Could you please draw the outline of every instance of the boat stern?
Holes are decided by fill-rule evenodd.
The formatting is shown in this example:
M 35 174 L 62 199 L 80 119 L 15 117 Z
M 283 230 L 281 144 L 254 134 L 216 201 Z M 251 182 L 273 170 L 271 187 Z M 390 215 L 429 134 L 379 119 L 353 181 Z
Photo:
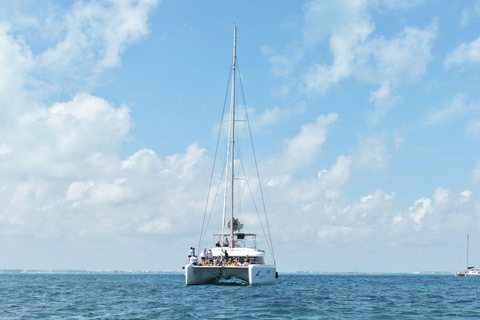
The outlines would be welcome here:
M 249 265 L 248 269 L 249 273 L 249 284 L 255 285 L 256 284 L 265 284 L 274 283 L 277 276 L 276 275 L 276 267 L 271 265 Z

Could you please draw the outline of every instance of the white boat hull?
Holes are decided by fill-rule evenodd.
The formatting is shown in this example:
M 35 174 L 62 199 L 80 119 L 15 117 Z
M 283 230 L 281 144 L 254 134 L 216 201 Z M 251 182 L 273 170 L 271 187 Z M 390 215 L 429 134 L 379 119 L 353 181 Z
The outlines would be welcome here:
M 479 270 L 475 270 L 473 271 L 468 271 L 456 272 L 455 275 L 457 277 L 461 277 L 480 276 L 480 272 Z
M 269 265 L 230 266 L 195 266 L 190 264 L 185 266 L 185 277 L 186 285 L 212 284 L 216 283 L 220 280 L 228 280 L 234 278 L 239 279 L 251 285 L 262 284 L 267 284 L 274 283 L 276 278 L 276 267 Z

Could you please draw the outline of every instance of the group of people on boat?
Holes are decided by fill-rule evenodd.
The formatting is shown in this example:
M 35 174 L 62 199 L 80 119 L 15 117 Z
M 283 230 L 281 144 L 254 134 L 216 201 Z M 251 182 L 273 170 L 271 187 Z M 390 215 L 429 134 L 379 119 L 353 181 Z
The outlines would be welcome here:
M 216 243 L 216 247 L 227 247 L 234 248 L 243 245 L 239 245 L 239 243 L 236 243 L 238 242 L 234 240 L 233 239 L 231 245 L 230 243 L 227 237 L 226 237 L 222 245 L 219 240 Z
M 188 264 L 199 266 L 248 266 L 250 262 L 250 258 L 248 255 L 241 259 L 240 261 L 238 257 L 230 258 L 227 251 L 225 250 L 223 255 L 215 258 L 213 256 L 212 250 L 208 250 L 205 248 L 200 255 L 200 260 L 197 254 L 195 254 L 195 248 L 191 247 L 189 251 L 188 258 Z

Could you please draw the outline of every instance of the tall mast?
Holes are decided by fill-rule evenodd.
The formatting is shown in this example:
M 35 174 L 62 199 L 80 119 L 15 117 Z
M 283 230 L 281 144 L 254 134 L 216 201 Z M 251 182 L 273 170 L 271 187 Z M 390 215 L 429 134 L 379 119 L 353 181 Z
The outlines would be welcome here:
M 232 74 L 232 84 L 231 101 L 229 121 L 229 129 L 227 151 L 225 177 L 224 199 L 223 212 L 222 239 L 224 239 L 225 233 L 225 229 L 224 231 L 226 217 L 228 192 L 228 182 L 230 155 L 231 153 L 231 189 L 232 187 L 231 196 L 231 230 L 230 234 L 233 241 L 233 220 L 234 198 L 234 130 L 235 108 L 235 80 L 236 58 L 236 26 L 234 26 L 234 40 L 233 51 Z
M 231 241 L 233 245 L 234 234 L 233 236 L 234 226 L 234 183 L 235 165 L 234 167 L 235 161 L 234 151 L 235 137 L 235 87 L 236 65 L 236 27 L 234 24 L 234 36 L 233 51 L 232 74 L 232 78 L 231 101 L 231 110 L 230 114 L 231 118 L 230 123 L 232 135 L 231 138 L 231 153 L 232 157 L 231 164 Z
M 469 250 L 469 234 L 467 234 L 467 251 L 466 253 L 467 271 L 469 266 L 468 260 Z

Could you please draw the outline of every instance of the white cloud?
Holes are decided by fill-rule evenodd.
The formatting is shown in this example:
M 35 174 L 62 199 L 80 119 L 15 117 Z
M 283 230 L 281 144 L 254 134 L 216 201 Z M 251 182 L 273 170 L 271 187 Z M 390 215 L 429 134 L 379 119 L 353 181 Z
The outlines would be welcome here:
M 303 32 L 303 36 L 307 44 L 314 45 L 323 40 L 332 34 L 337 33 L 348 27 L 354 27 L 359 24 L 363 24 L 368 18 L 366 11 L 368 7 L 368 1 L 354 1 L 346 0 L 337 2 L 325 1 L 313 1 L 307 2 L 304 6 L 304 20 L 305 24 Z
M 282 109 L 278 106 L 274 106 L 274 107 L 270 109 L 266 109 L 262 114 L 258 114 L 256 110 L 252 108 L 248 108 L 248 116 L 252 130 L 258 131 L 264 128 L 281 122 L 287 120 L 296 115 L 304 114 L 305 108 L 301 104 L 295 107 Z M 243 118 L 242 112 L 239 112 L 239 116 Z
M 276 76 L 288 76 L 292 72 L 294 68 L 296 63 L 302 58 L 302 52 L 296 52 L 291 54 L 275 54 L 270 57 L 269 61 L 271 65 L 271 69 L 272 73 Z
M 317 157 L 331 127 L 334 125 L 338 118 L 337 114 L 333 113 L 329 113 L 331 114 L 318 116 L 315 122 L 309 123 L 303 125 L 299 134 L 285 142 L 285 146 L 279 160 L 280 164 L 278 168 L 290 172 L 296 169 L 303 168 L 311 164 L 313 160 Z
M 351 169 L 352 161 L 351 157 L 345 156 L 338 156 L 336 161 L 329 170 L 321 170 L 318 174 L 318 178 L 323 186 L 327 191 L 327 198 L 333 198 L 337 197 L 341 192 L 342 187 L 346 185 L 349 182 L 351 174 Z
M 378 123 L 381 119 L 385 118 L 389 110 L 396 104 L 400 101 L 400 98 L 392 94 L 392 90 L 389 81 L 386 81 L 378 90 L 371 92 L 369 102 L 374 102 L 374 110 L 368 113 L 368 121 L 374 125 Z
M 29 73 L 34 66 L 32 54 L 30 49 L 24 42 L 21 36 L 15 37 L 9 34 L 10 28 L 6 23 L 0 21 L 0 69 L 2 70 L 0 80 L 0 104 L 3 106 L 0 109 L 0 124 L 22 113 L 28 104 L 26 97 L 27 93 L 24 86 L 30 82 Z
M 133 155 L 127 159 L 122 162 L 122 170 L 134 170 L 148 174 L 159 172 L 163 167 L 161 162 L 154 151 L 149 149 L 143 149 L 138 151 Z
M 117 67 L 120 63 L 120 55 L 125 50 L 127 46 L 137 41 L 148 33 L 148 15 L 156 4 L 158 0 L 124 0 L 110 2 L 98 1 L 76 2 L 71 10 L 65 16 L 61 25 L 57 25 L 62 31 L 63 38 L 52 47 L 39 54 L 36 58 L 38 76 L 48 82 L 67 78 L 87 88 L 97 85 L 98 77 L 106 70 L 113 67 Z M 46 72 L 49 77 L 42 76 Z
M 362 197 L 357 201 L 353 201 L 347 206 L 342 208 L 338 204 L 332 215 L 335 218 L 328 222 L 324 222 L 318 231 L 319 241 L 322 245 L 337 246 L 346 243 L 354 243 L 360 241 L 366 241 L 369 243 L 374 243 L 379 240 L 382 243 L 388 241 L 391 236 L 390 232 L 394 227 L 394 218 L 397 213 L 396 208 L 397 202 L 394 195 L 386 195 L 382 190 L 378 190 L 373 193 Z
M 332 86 L 336 85 L 339 81 L 353 76 L 376 83 L 384 83 L 388 81 L 392 84 L 397 85 L 402 82 L 416 80 L 425 73 L 427 64 L 432 58 L 431 53 L 432 43 L 436 36 L 437 30 L 435 23 L 424 29 L 405 27 L 401 33 L 389 40 L 380 37 L 376 38 L 370 37 L 375 28 L 368 10 L 375 6 L 375 2 L 358 1 L 331 2 L 327 1 L 312 1 L 306 6 L 305 19 L 305 31 L 307 42 L 313 44 L 317 43 L 327 36 L 330 36 L 329 44 L 333 59 L 332 65 L 321 63 L 314 64 L 305 76 L 305 87 L 307 91 L 318 91 L 324 93 Z M 392 8 L 390 1 L 383 4 L 387 8 Z
M 138 232 L 142 233 L 151 234 L 162 234 L 169 233 L 173 232 L 171 224 L 167 219 L 161 218 L 153 221 L 149 222 L 138 228 Z
M 387 246 L 391 248 L 406 248 L 414 246 L 437 245 L 450 241 L 453 235 L 464 234 L 469 227 L 477 225 L 480 221 L 480 215 L 471 211 L 480 205 L 480 203 L 476 197 L 468 190 L 455 194 L 446 189 L 438 188 L 432 197 L 422 197 L 414 201 L 413 205 L 405 212 L 402 208 L 402 204 L 396 199 L 395 194 L 387 194 L 381 190 L 377 190 L 371 194 L 362 197 L 357 201 L 352 201 L 347 204 L 343 203 L 345 199 L 338 199 L 329 214 L 333 215 L 331 219 L 314 220 L 318 225 L 317 233 L 319 244 L 337 247 L 346 243 L 350 245 L 361 242 L 367 247 L 372 245 L 381 246 Z M 321 206 L 314 206 L 310 210 L 322 212 Z
M 380 172 L 385 171 L 389 164 L 391 156 L 388 152 L 386 145 L 386 139 L 385 135 L 379 134 L 375 134 L 367 137 L 359 136 L 359 142 L 358 151 L 353 154 L 354 160 L 354 167 L 361 170 L 363 172 Z
M 359 142 L 357 150 L 346 156 L 339 156 L 329 170 L 325 169 L 319 171 L 318 174 L 319 183 L 318 190 L 324 194 L 327 199 L 337 199 L 341 197 L 343 193 L 343 189 L 350 180 L 352 176 L 356 176 L 360 177 L 366 174 L 386 172 L 391 156 L 388 152 L 385 145 L 386 143 L 384 135 L 373 135 L 368 137 L 359 136 Z
M 361 20 L 359 21 L 352 21 L 357 25 L 348 25 L 337 34 L 332 35 L 330 42 L 330 47 L 334 57 L 332 65 L 316 64 L 310 68 L 309 72 L 305 75 L 305 83 L 307 91 L 314 90 L 324 93 L 332 86 L 337 84 L 341 80 L 347 78 L 352 74 L 356 56 L 354 51 L 368 36 L 372 32 L 374 28 L 368 21 Z
M 464 27 L 469 23 L 472 18 L 479 17 L 480 15 L 480 1 L 478 0 L 474 2 L 473 8 L 466 8 L 462 11 L 461 15 L 460 24 L 463 28 Z
M 395 37 L 389 40 L 377 38 L 364 42 L 359 50 L 359 56 L 365 55 L 358 60 L 362 60 L 358 67 L 357 76 L 361 78 L 363 77 L 377 83 L 384 83 L 386 80 L 395 85 L 416 80 L 422 76 L 426 71 L 426 66 L 432 59 L 431 50 L 433 45 L 433 41 L 436 37 L 437 29 L 435 22 L 432 25 L 424 29 L 419 29 L 411 27 L 405 27 L 403 31 Z M 364 63 L 368 60 L 369 56 L 374 58 L 375 63 L 372 67 Z
M 55 103 L 52 107 L 38 108 L 18 118 L 16 126 L 10 129 L 8 133 L 11 145 L 15 146 L 8 159 L 16 162 L 16 172 L 22 171 L 65 176 L 77 172 L 79 166 L 88 164 L 84 157 L 91 157 L 100 151 L 104 153 L 111 153 L 117 151 L 119 145 L 127 136 L 132 125 L 127 106 L 115 108 L 111 104 L 103 99 L 82 93 L 76 95 L 72 100 L 64 103 Z
M 469 43 L 463 43 L 456 48 L 453 52 L 448 53 L 446 58 L 444 61 L 444 65 L 447 69 L 453 66 L 458 65 L 465 65 L 480 64 L 480 38 L 478 38 Z
M 466 9 L 465 8 L 462 12 L 461 16 L 460 25 L 463 27 L 465 27 L 468 23 L 471 18 L 471 15 L 470 10 Z
M 133 123 L 128 106 L 119 106 L 87 92 L 75 94 L 61 102 L 44 103 L 35 92 L 28 92 L 27 87 L 39 79 L 56 83 L 69 78 L 82 83 L 85 75 L 91 82 L 108 68 L 118 66 L 124 48 L 146 34 L 147 17 L 153 2 L 78 2 L 65 19 L 59 35 L 66 36 L 42 54 L 34 57 L 20 36 L 12 36 L 6 27 L 0 31 L 2 79 L 6 88 L 0 87 L 3 105 L 0 126 L 2 133 L 0 141 L 0 199 L 2 206 L 0 217 L 0 234 L 5 247 L 20 243 L 29 255 L 30 245 L 46 240 L 65 245 L 71 253 L 70 243 L 86 243 L 90 248 L 84 251 L 93 254 L 98 244 L 108 238 L 114 245 L 102 252 L 126 252 L 133 255 L 128 246 L 139 248 L 142 241 L 155 240 L 155 250 L 174 241 L 180 248 L 196 241 L 205 204 L 205 196 L 212 160 L 205 155 L 205 149 L 194 143 L 178 154 L 160 157 L 152 149 L 143 149 L 121 157 L 117 151 L 130 134 Z M 478 224 L 478 197 L 467 191 L 455 194 L 445 189 L 437 189 L 432 197 L 425 196 L 406 206 L 391 192 L 366 190 L 358 199 L 351 200 L 343 193 L 353 175 L 382 172 L 388 168 L 390 159 L 385 135 L 358 136 L 358 147 L 347 155 L 341 155 L 326 169 L 319 171 L 317 177 L 292 178 L 295 173 L 314 164 L 339 116 L 332 112 L 303 125 L 298 134 L 285 142 L 283 152 L 278 154 L 275 163 L 262 161 L 259 165 L 270 166 L 261 174 L 266 182 L 264 191 L 275 243 L 281 254 L 297 253 L 305 244 L 304 239 L 318 246 L 318 250 L 344 243 L 360 253 L 362 246 L 398 248 L 398 244 L 426 244 L 432 239 L 448 238 L 454 232 L 463 232 L 470 225 Z M 409 70 L 401 71 L 402 59 L 396 56 L 390 60 L 382 56 L 389 50 L 409 45 L 411 40 L 424 38 L 426 45 L 419 49 L 419 62 L 428 60 L 428 35 L 421 35 L 421 30 L 407 30 L 393 41 L 379 39 L 377 44 L 363 39 L 360 34 L 367 35 L 372 25 L 362 8 L 365 1 L 344 9 L 352 10 L 324 35 L 312 35 L 311 45 L 315 45 L 336 30 L 341 30 L 344 22 L 354 16 L 364 28 L 350 39 L 333 38 L 331 46 L 341 54 L 333 65 L 322 65 L 339 80 L 357 75 L 360 51 L 351 59 L 349 50 L 360 50 L 365 42 L 372 46 L 366 51 L 377 60 L 392 63 L 392 70 L 371 72 L 367 75 L 382 86 L 371 95 L 379 120 L 382 116 L 381 104 L 394 97 L 392 93 L 397 83 L 421 76 L 425 63 L 412 64 L 420 71 Z M 257 128 L 266 128 L 301 112 L 299 108 L 284 109 L 274 107 L 254 116 L 250 119 Z M 302 251 L 309 262 L 318 265 L 320 253 Z M 243 221 L 253 221 L 254 210 L 245 205 Z M 71 67 L 72 74 L 61 75 L 56 68 L 55 58 L 61 67 Z M 249 223 L 250 231 L 262 231 L 256 223 Z M 179 261 L 173 256 L 167 264 L 177 266 Z M 320 4 L 340 8 L 333 2 L 314 2 Z M 79 48 L 72 48 L 73 39 L 79 40 Z M 290 72 L 293 66 L 287 63 L 283 70 Z M 119 34 L 111 34 L 117 26 Z M 311 24 L 317 23 L 313 14 Z M 76 79 L 75 70 L 81 70 Z M 54 80 L 46 80 L 50 74 Z M 323 85 L 332 86 L 334 81 Z
M 5 23 L 0 23 L 0 65 L 2 72 L 0 79 L 1 127 L 3 132 L 0 142 L 0 167 L 2 171 L 2 182 L 0 186 L 0 198 L 4 207 L 0 220 L 0 233 L 12 236 L 22 235 L 24 239 L 93 234 L 90 229 L 98 231 L 127 230 L 128 220 L 121 215 L 130 209 L 125 203 L 137 196 L 139 178 L 148 165 L 144 159 L 130 160 L 130 167 L 137 165 L 137 170 L 132 175 L 135 179 L 124 173 L 121 161 L 116 153 L 127 137 L 133 124 L 127 106 L 114 107 L 112 103 L 88 93 L 78 93 L 70 100 L 45 106 L 42 100 L 53 100 L 46 92 L 38 92 L 40 80 L 49 83 L 62 82 L 66 90 L 69 85 L 69 76 L 81 78 L 98 76 L 106 69 L 118 65 L 120 55 L 127 46 L 148 32 L 146 21 L 155 1 L 122 1 L 112 2 L 91 1 L 76 3 L 66 15 L 62 25 L 57 24 L 58 34 L 66 37 L 35 57 L 21 35 L 12 35 L 10 27 Z M 114 207 L 109 209 L 101 206 L 109 203 Z
M 409 213 L 410 217 L 414 220 L 415 223 L 420 225 L 425 215 L 428 214 L 432 212 L 431 206 L 432 200 L 424 197 L 422 197 L 422 198 L 415 201 L 414 206 L 409 208 Z
M 93 182 L 89 181 L 91 182 L 75 182 L 70 185 L 67 192 L 66 196 L 66 200 L 76 200 L 82 198 L 85 193 L 88 189 L 94 185 Z
M 440 109 L 432 109 L 427 112 L 425 117 L 424 124 L 429 125 L 438 125 L 452 120 L 463 116 L 471 112 L 476 110 L 480 110 L 480 103 L 475 101 L 468 104 L 466 102 L 466 96 L 463 94 L 456 94 L 453 98 L 450 104 L 446 108 Z
M 305 110 L 303 103 L 299 103 L 295 106 L 290 108 L 281 108 L 276 105 L 272 108 L 267 109 L 262 113 L 258 113 L 255 108 L 247 107 L 248 117 L 250 128 L 253 132 L 259 132 L 269 127 L 288 120 L 294 116 L 303 114 Z M 245 121 L 247 117 L 244 106 L 236 106 L 236 119 L 241 121 L 236 123 L 236 132 L 248 131 L 247 122 Z M 228 134 L 229 113 L 225 113 L 222 128 L 222 129 L 226 137 Z M 212 133 L 217 134 L 221 123 L 217 122 L 212 128 Z

